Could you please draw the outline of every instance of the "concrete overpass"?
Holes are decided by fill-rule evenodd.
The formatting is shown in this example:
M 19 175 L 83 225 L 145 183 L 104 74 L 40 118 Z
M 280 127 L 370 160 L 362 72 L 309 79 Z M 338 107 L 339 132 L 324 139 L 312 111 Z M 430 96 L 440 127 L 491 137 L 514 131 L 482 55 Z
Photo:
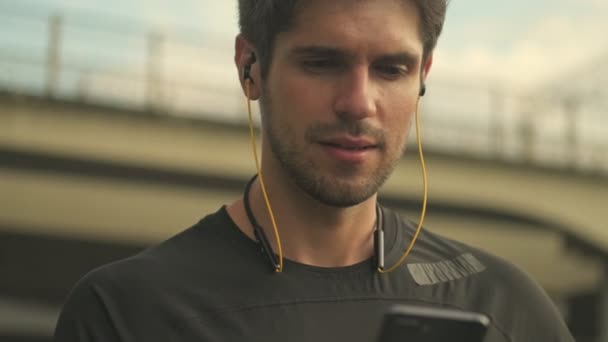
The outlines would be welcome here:
M 88 18 L 34 15 L 26 8 L 9 6 L 0 11 L 0 18 L 12 28 L 21 27 L 20 39 L 42 42 L 31 46 L 1 42 L 0 71 L 0 341 L 45 341 L 53 327 L 59 307 L 67 291 L 82 274 L 100 264 L 135 253 L 142 248 L 170 236 L 241 194 L 244 183 L 254 171 L 246 129 L 241 125 L 175 117 L 200 114 L 202 106 L 217 117 L 233 118 L 242 112 L 240 91 L 232 78 L 231 46 L 214 45 L 207 39 L 190 39 L 198 34 L 170 35 L 155 30 L 123 28 L 110 18 L 105 25 L 90 25 Z M 579 341 L 608 341 L 608 332 L 599 331 L 608 324 L 608 293 L 608 232 L 602 227 L 608 216 L 608 146 L 601 119 L 589 124 L 589 117 L 604 117 L 607 59 L 602 55 L 597 61 L 563 79 L 523 96 L 486 84 L 471 86 L 472 80 L 450 84 L 432 81 L 432 92 L 424 99 L 425 138 L 430 179 L 430 200 L 427 228 L 494 252 L 528 270 L 549 292 L 566 315 Z M 416 220 L 421 205 L 419 166 L 412 153 L 405 158 L 383 191 L 382 201 Z M 100 35 L 116 37 L 102 44 L 88 44 Z M 66 38 L 65 31 L 84 38 L 84 43 Z M 443 125 L 435 123 L 448 117 L 458 118 Z M 16 96 L 17 91 L 46 97 Z M 185 48 L 190 59 L 180 55 L 180 46 Z M 113 104 L 108 106 L 86 104 L 86 101 Z M 134 110 L 116 110 L 117 103 Z M 52 100 L 58 97 L 75 101 Z
M 148 245 L 169 237 L 241 194 L 243 185 L 254 172 L 246 126 L 182 118 L 44 98 L 1 94 L 0 100 L 0 248 L 3 260 L 0 264 L 0 299 L 1 330 L 14 329 L 11 336 L 47 336 L 54 323 L 56 312 L 67 291 L 83 273 L 102 263 L 131 254 Z M 570 319 L 573 330 L 588 323 L 577 309 L 586 298 L 592 302 L 581 307 L 597 310 L 607 307 L 606 285 L 608 266 L 608 232 L 603 226 L 608 220 L 608 176 L 573 170 L 544 168 L 524 163 L 512 163 L 455 156 L 427 150 L 430 185 L 430 198 L 427 228 L 493 252 L 524 268 L 545 287 Z M 382 191 L 382 201 L 414 219 L 418 217 L 421 194 L 420 170 L 414 153 L 409 153 Z M 29 319 L 17 324 L 6 319 L 16 312 Z

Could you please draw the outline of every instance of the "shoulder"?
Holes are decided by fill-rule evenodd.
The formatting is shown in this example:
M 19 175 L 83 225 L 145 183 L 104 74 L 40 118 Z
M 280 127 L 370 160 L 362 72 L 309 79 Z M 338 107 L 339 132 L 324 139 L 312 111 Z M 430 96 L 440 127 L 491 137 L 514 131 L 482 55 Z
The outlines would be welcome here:
M 131 304 L 138 302 L 146 303 L 146 300 L 139 300 L 144 297 L 150 298 L 149 294 L 154 287 L 157 279 L 163 279 L 162 268 L 150 257 L 142 253 L 132 257 L 101 266 L 90 271 L 79 280 L 72 289 L 61 312 L 64 314 L 68 313 L 80 316 L 83 312 L 92 314 L 94 310 L 105 311 L 114 311 L 119 307 L 127 307 Z
M 441 236 L 437 234 L 426 231 L 420 241 L 422 246 L 427 245 L 442 249 L 444 258 L 463 258 L 479 271 L 473 276 L 463 281 L 455 300 L 457 305 L 466 309 L 485 313 L 489 316 L 497 329 L 512 341 L 573 341 L 562 315 L 544 289 L 526 272 L 518 266 L 500 257 L 476 247 Z
M 482 262 L 488 266 L 482 277 L 483 281 L 475 288 L 478 298 L 482 299 L 485 304 L 484 310 L 491 314 L 495 324 L 514 341 L 574 341 L 569 331 L 562 315 L 552 300 L 541 286 L 526 272 L 512 263 L 498 257 L 478 250 Z
M 205 250 L 208 246 L 212 245 L 213 241 L 226 224 L 224 217 L 225 213 L 222 208 L 218 212 L 208 215 L 192 226 L 164 241 L 150 247 L 133 256 L 104 265 L 90 271 L 77 283 L 72 292 L 71 296 L 93 291 L 98 292 L 118 294 L 123 290 L 130 289 L 139 289 L 135 293 L 143 291 L 161 283 L 166 279 L 172 279 L 178 270 L 175 266 L 192 264 L 192 260 L 199 258 L 195 254 Z
M 124 311 L 134 307 L 132 304 L 138 300 L 132 295 L 140 295 L 143 291 L 124 291 L 128 288 L 138 289 L 139 285 L 135 282 L 127 283 L 125 279 L 137 279 L 132 276 L 126 276 L 129 270 L 136 270 L 129 266 L 132 262 L 127 260 L 106 265 L 89 272 L 74 286 L 62 308 L 55 331 L 55 340 L 68 341 L 79 341 L 110 340 L 121 341 L 118 337 L 121 333 L 120 328 L 127 315 Z
M 441 300 L 442 304 L 484 313 L 491 318 L 493 325 L 502 337 L 514 342 L 521 341 L 573 341 L 561 314 L 542 287 L 528 274 L 513 263 L 480 248 L 442 236 L 423 228 L 418 238 L 407 265 L 407 270 L 421 289 L 427 289 L 422 293 L 428 293 L 432 300 Z M 397 237 L 398 241 L 402 240 L 400 250 L 405 250 L 416 230 L 416 225 L 389 211 L 388 217 L 396 223 L 405 236 Z
M 538 283 L 525 271 L 514 263 L 481 248 L 477 247 L 436 234 L 425 230 L 421 236 L 420 242 L 422 246 L 426 245 L 427 250 L 431 246 L 440 250 L 441 258 L 446 259 L 468 256 L 471 263 L 474 263 L 479 270 L 478 283 L 476 290 L 476 294 L 481 294 L 485 292 L 494 297 L 501 296 L 508 297 L 512 300 L 518 300 L 524 302 L 535 300 L 545 301 L 550 299 L 546 293 Z
M 138 336 L 145 340 L 157 340 L 155 334 L 160 334 L 164 340 L 166 334 L 172 334 L 176 322 L 167 309 L 171 307 L 171 294 L 166 290 L 172 279 L 172 273 L 151 257 L 144 254 L 139 254 L 133 257 L 102 266 L 88 273 L 75 285 L 62 308 L 55 330 L 55 341 L 122 341 L 125 336 Z M 153 311 L 155 315 L 148 315 Z
M 101 266 L 89 272 L 76 283 L 63 306 L 57 325 L 55 335 L 57 340 L 68 341 L 89 341 L 82 338 L 83 332 L 100 340 L 119 340 L 117 336 L 133 332 L 140 322 L 144 321 L 162 326 L 167 324 L 156 320 L 168 320 L 172 318 L 161 315 L 164 307 L 167 312 L 175 305 L 174 294 L 180 292 L 181 287 L 188 283 L 185 279 L 194 273 L 193 269 L 201 265 L 202 258 L 196 254 L 207 249 L 213 239 L 225 224 L 221 210 L 216 213 L 209 215 L 191 227 L 176 235 L 131 257 Z M 152 310 L 156 312 L 155 316 L 145 315 Z

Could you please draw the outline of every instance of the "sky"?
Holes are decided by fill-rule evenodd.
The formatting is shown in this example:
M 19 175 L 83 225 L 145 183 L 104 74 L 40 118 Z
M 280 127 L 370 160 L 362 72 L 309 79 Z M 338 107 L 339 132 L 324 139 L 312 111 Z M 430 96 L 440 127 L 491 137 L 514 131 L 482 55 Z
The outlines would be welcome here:
M 484 75 L 522 84 L 542 84 L 594 60 L 597 56 L 608 53 L 608 43 L 603 36 L 608 30 L 608 1 L 600 0 L 561 0 L 547 1 L 543 0 L 525 1 L 518 0 L 504 1 L 470 1 L 453 1 L 438 56 L 439 69 L 455 72 L 462 68 L 463 73 Z
M 608 30 L 608 1 L 602 0 L 452 0 L 449 6 L 444 33 L 439 42 L 433 73 L 440 77 L 464 78 L 497 80 L 521 85 L 540 85 L 592 61 L 596 57 L 608 52 L 608 42 L 603 36 Z M 201 39 L 222 49 L 230 49 L 237 29 L 236 18 L 236 1 L 218 0 L 45 0 L 4 0 L 4 6 L 17 6 L 41 13 L 61 12 L 74 17 L 85 13 L 85 17 L 100 18 L 104 16 L 119 18 L 120 26 L 137 25 L 156 28 L 165 32 L 200 32 Z

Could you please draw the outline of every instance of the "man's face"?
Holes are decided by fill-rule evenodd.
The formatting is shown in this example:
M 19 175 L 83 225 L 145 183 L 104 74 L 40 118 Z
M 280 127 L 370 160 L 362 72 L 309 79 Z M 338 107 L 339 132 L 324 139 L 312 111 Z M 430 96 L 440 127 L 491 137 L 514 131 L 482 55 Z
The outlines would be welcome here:
M 350 0 L 314 0 L 303 2 L 299 9 L 293 28 L 277 37 L 272 64 L 263 85 L 261 104 L 264 138 L 272 149 L 271 164 L 277 167 L 307 193 L 324 204 L 343 207 L 358 204 L 374 195 L 390 174 L 405 150 L 408 132 L 415 110 L 421 79 L 422 45 L 418 31 L 419 18 L 414 4 L 401 0 L 354 1 Z

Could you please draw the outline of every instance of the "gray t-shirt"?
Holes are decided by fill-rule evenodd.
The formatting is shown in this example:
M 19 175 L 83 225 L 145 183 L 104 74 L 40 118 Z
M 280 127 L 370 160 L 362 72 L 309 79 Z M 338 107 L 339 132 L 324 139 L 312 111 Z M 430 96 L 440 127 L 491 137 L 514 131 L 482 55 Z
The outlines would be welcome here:
M 242 233 L 230 218 L 224 207 L 192 227 L 164 242 L 132 257 L 94 270 L 82 279 L 72 291 L 61 313 L 55 333 L 55 340 L 63 342 L 80 341 L 146 342 L 159 341 L 193 342 L 198 341 L 332 341 L 371 342 L 376 340 L 383 315 L 392 304 L 403 303 L 447 307 L 485 313 L 492 320 L 486 342 L 570 342 L 574 341 L 557 310 L 542 289 L 517 267 L 482 251 L 423 230 L 412 252 L 405 263 L 392 273 L 380 274 L 375 270 L 373 260 L 343 268 L 319 268 L 285 260 L 284 272 L 279 274 L 273 271 L 258 244 Z M 384 214 L 386 265 L 392 265 L 401 255 L 409 243 L 415 227 L 388 209 L 382 209 Z

